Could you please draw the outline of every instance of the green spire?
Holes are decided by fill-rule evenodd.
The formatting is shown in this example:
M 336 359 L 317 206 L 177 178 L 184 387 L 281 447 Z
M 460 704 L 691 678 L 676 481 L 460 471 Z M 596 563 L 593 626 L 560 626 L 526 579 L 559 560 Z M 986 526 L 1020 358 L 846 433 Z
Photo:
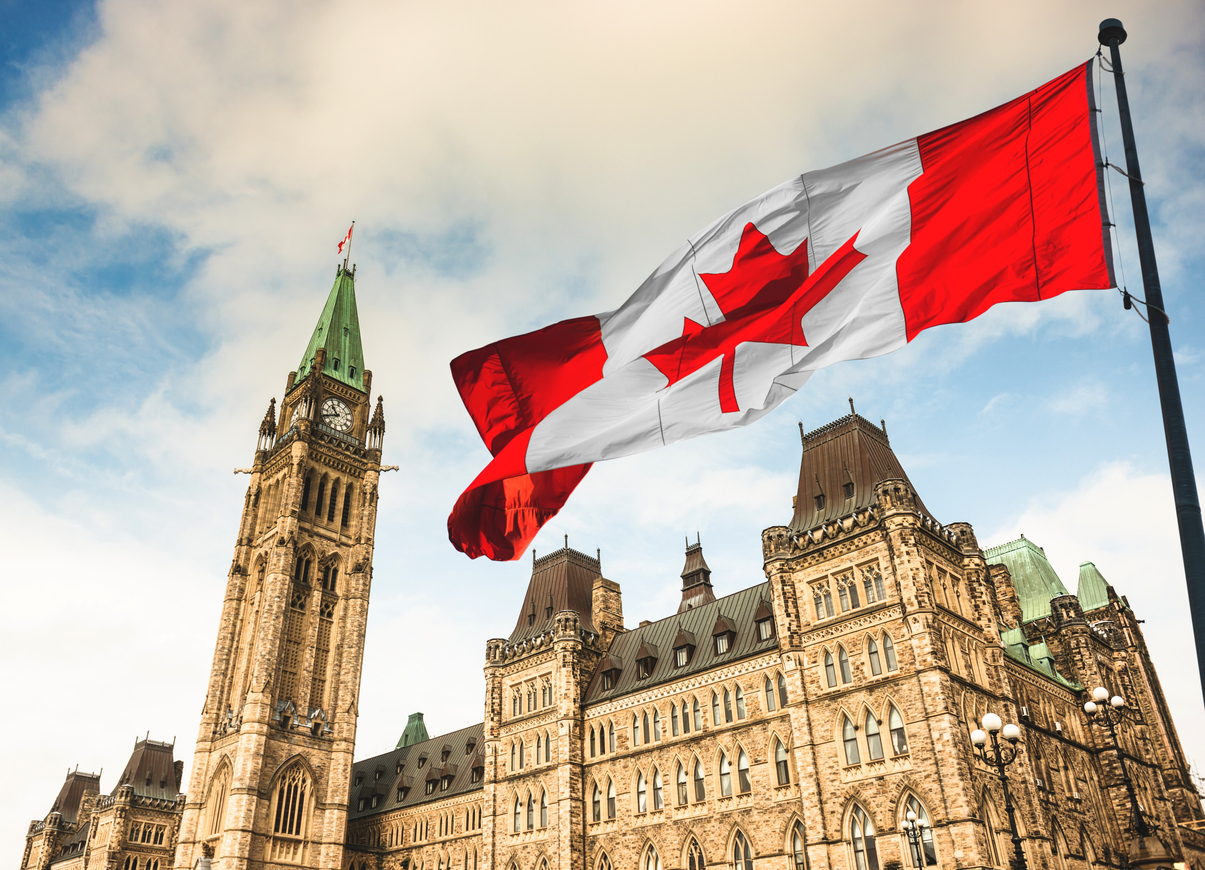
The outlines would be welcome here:
M 1082 608 L 1085 613 L 1107 605 L 1109 601 L 1108 590 L 1109 585 L 1103 576 L 1092 562 L 1087 561 L 1080 564 L 1077 594 Z
M 311 365 L 319 348 L 326 348 L 326 357 L 324 372 L 327 376 L 363 391 L 363 377 L 364 363 L 354 286 L 354 271 L 340 266 L 335 281 L 297 371 L 297 383 L 310 373 Z
M 427 741 L 429 737 L 423 719 L 423 713 L 417 712 L 409 715 L 407 724 L 395 748 L 399 749 L 419 743 Z
M 1027 622 L 1051 615 L 1050 600 L 1054 597 L 1070 594 L 1064 586 L 1041 548 L 1022 536 L 1018 540 L 987 550 L 984 555 L 988 563 L 1002 563 L 1008 568 L 1021 608 L 1023 621 Z

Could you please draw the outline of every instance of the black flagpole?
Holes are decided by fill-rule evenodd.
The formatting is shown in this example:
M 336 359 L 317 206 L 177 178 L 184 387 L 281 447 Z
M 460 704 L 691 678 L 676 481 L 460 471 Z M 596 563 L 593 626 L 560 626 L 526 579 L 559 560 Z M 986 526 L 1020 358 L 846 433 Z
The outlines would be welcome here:
M 1205 536 L 1178 381 L 1158 273 L 1143 184 L 1140 171 L 1119 47 L 1128 35 L 1118 19 L 1107 19 L 1101 22 L 1098 37 L 1100 44 L 1109 47 L 1116 89 L 1138 248 L 1168 455 L 1203 697 L 1205 693 Z

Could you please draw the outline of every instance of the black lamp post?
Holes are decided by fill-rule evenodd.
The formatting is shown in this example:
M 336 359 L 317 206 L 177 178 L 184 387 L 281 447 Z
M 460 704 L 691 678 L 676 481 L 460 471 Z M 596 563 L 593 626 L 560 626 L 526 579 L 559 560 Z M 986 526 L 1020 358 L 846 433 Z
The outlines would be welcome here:
M 922 845 L 923 831 L 928 825 L 924 820 L 918 821 L 915 811 L 908 810 L 903 827 L 911 847 L 915 866 L 919 870 L 923 870 L 924 865 Z
M 1139 803 L 1135 787 L 1127 769 L 1117 736 L 1117 726 L 1125 721 L 1124 710 L 1126 705 L 1122 697 L 1115 695 L 1110 699 L 1108 690 L 1103 687 L 1096 687 L 1092 692 L 1092 699 L 1084 704 L 1084 710 L 1087 715 L 1088 721 L 1103 728 L 1107 731 L 1116 754 L 1123 782 L 1129 795 L 1136 836 L 1143 838 L 1150 836 L 1152 832 Z
M 1010 723 L 1004 726 L 999 716 L 993 713 L 987 713 L 981 721 L 983 730 L 975 730 L 971 736 L 971 740 L 982 759 L 995 767 L 1001 780 L 1014 848 L 1013 870 L 1027 870 L 1027 864 L 1016 822 L 1015 811 L 1007 778 L 1006 767 L 1015 761 L 1019 752 L 1020 731 L 1017 725 Z M 1001 735 L 1007 743 L 1001 744 L 1000 739 Z M 990 736 L 991 748 L 986 747 Z

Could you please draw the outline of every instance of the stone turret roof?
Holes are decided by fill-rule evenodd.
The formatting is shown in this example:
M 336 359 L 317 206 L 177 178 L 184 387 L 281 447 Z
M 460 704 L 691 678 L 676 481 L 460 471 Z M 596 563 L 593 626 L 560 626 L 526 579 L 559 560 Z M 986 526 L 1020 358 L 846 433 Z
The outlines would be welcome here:
M 410 714 L 404 730 L 395 748 L 399 749 L 429 740 L 429 736 L 425 726 L 422 712 L 416 712 Z
M 1092 562 L 1087 561 L 1080 564 L 1077 592 L 1081 607 L 1085 612 L 1106 606 L 1109 602 L 1108 592 L 1109 584 L 1100 572 Z
M 354 286 L 354 271 L 340 267 L 333 286 L 298 367 L 296 382 L 300 383 L 311 371 L 311 365 L 319 348 L 325 348 L 326 360 L 323 373 L 329 377 L 360 390 L 364 390 L 363 381 L 364 361 Z
M 87 791 L 100 792 L 100 774 L 81 772 L 77 770 L 69 771 L 63 785 L 51 808 L 50 812 L 58 812 L 66 823 L 74 823 L 77 819 L 83 795 Z
M 554 627 L 554 615 L 560 611 L 574 611 L 579 615 L 581 628 L 595 633 L 592 610 L 594 581 L 602 577 L 600 560 L 570 548 L 566 544 L 565 548 L 537 558 L 533 549 L 533 570 L 528 589 L 515 627 L 508 639 L 512 643 L 540 635 Z
M 794 515 L 789 527 L 796 531 L 804 531 L 871 506 L 874 502 L 874 487 L 883 480 L 898 479 L 908 480 L 907 475 L 891 447 L 885 430 L 859 415 L 850 414 L 807 434 L 801 433 L 803 452 Z M 932 516 L 917 495 L 917 504 L 922 513 Z
M 1050 600 L 1055 597 L 1070 594 L 1065 587 L 1047 558 L 1043 549 L 1022 536 L 1018 539 L 986 550 L 984 555 L 988 564 L 1004 564 L 1008 569 L 1022 612 L 1023 621 L 1028 622 L 1051 615 Z

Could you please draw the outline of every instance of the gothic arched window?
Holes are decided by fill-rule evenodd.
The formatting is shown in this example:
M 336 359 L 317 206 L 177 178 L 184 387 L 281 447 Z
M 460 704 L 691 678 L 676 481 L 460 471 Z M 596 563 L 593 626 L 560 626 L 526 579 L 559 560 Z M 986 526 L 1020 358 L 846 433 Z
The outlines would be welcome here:
M 837 684 L 836 672 L 833 658 L 830 652 L 826 651 L 824 657 L 824 666 L 826 683 L 829 688 L 834 688 Z
M 848 655 L 844 647 L 838 647 L 838 660 L 841 678 L 842 683 L 849 684 L 852 680 L 852 674 Z
M 783 743 L 779 740 L 775 738 L 774 753 L 774 757 L 777 780 L 778 785 L 787 785 L 790 781 L 790 777 L 787 751 Z
M 521 800 L 516 794 L 513 807 L 513 832 L 517 833 L 522 830 L 521 823 L 521 815 L 522 807 Z
M 788 704 L 787 685 L 784 674 L 779 673 L 777 677 L 777 683 L 779 702 L 781 707 L 786 708 Z
M 678 708 L 676 704 L 671 704 L 671 736 L 676 737 L 680 735 L 680 722 Z
M 660 741 L 662 736 L 661 719 L 658 709 L 654 708 L 652 719 L 653 729 L 653 741 Z
M 882 668 L 878 646 L 872 637 L 868 641 L 867 652 L 871 674 L 878 677 L 882 672 Z
M 747 755 L 743 748 L 738 751 L 737 763 L 738 783 L 738 791 L 743 794 L 751 792 L 751 781 L 749 771 L 749 760 Z
M 895 646 L 889 634 L 883 633 L 883 649 L 887 671 L 891 672 L 898 669 Z
M 738 831 L 734 837 L 732 854 L 734 870 L 753 870 L 753 862 L 751 849 L 747 839 L 742 832 Z
M 688 777 L 685 769 L 680 762 L 676 768 L 677 801 L 680 806 L 685 806 L 688 802 Z
M 616 816 L 616 790 L 613 780 L 608 782 L 607 799 L 607 817 L 613 820 Z
M 642 717 L 642 742 L 646 744 L 650 741 L 650 724 L 648 712 L 645 712 Z
M 637 802 L 636 813 L 643 813 L 647 812 L 647 785 L 643 773 L 638 771 L 636 787 Z
M 334 522 L 339 490 L 339 483 L 338 479 L 332 480 L 327 515 L 326 519 L 329 522 Z
M 726 687 L 723 693 L 725 722 L 729 723 L 733 721 L 733 714 L 732 697 L 730 692 Z
M 766 677 L 764 681 L 764 688 L 766 708 L 766 712 L 776 712 L 775 694 L 773 685 L 770 678 Z
M 692 722 L 694 730 L 698 731 L 702 729 L 702 721 L 700 704 L 697 698 L 693 701 L 693 718 Z
M 744 696 L 741 688 L 738 684 L 734 690 L 734 695 L 735 699 L 737 719 L 744 719 L 746 716 L 746 710 Z
M 700 760 L 696 759 L 694 769 L 695 802 L 700 802 L 705 801 L 705 787 L 704 772 L 702 764 Z
M 856 870 L 878 870 L 877 850 L 875 840 L 875 829 L 871 819 L 860 806 L 855 805 L 851 814 L 849 828 Z
M 632 717 L 632 723 L 631 727 L 632 735 L 632 747 L 639 747 L 641 743 L 639 724 L 637 716 L 634 714 Z
M 712 727 L 716 727 L 721 723 L 720 703 L 718 694 L 713 691 L 711 698 L 711 711 Z
M 661 860 L 655 847 L 650 844 L 648 847 L 641 865 L 640 870 L 662 870 Z
M 616 752 L 616 744 L 615 727 L 613 722 L 610 722 L 608 730 L 608 751 L 612 753 Z
M 311 783 L 304 767 L 299 763 L 295 763 L 282 774 L 274 793 L 274 806 L 271 811 L 273 820 L 273 839 L 270 850 L 271 861 L 281 860 L 291 863 L 300 863 L 305 857 L 305 839 L 308 835 Z
M 654 768 L 652 777 L 653 799 L 653 810 L 662 810 L 664 806 L 662 779 L 659 769 Z
M 601 791 L 599 785 L 595 783 L 592 796 L 592 819 L 595 823 L 601 821 Z
M 534 829 L 535 825 L 535 808 L 534 799 L 530 794 L 527 799 L 526 808 L 526 817 L 527 829 L 530 830 Z
M 791 839 L 791 852 L 793 860 L 793 870 L 806 870 L 806 861 L 805 844 L 803 834 L 802 825 L 797 821 L 792 830 Z
M 876 717 L 873 712 L 868 710 L 865 719 L 865 736 L 869 760 L 878 760 L 883 758 L 883 749 L 879 725 Z
M 730 796 L 732 793 L 730 764 L 727 755 L 721 751 L 719 762 L 719 770 L 720 796 Z
M 706 866 L 704 856 L 701 848 L 696 840 L 692 838 L 687 848 L 687 870 L 706 870 Z
M 909 749 L 907 743 L 902 717 L 895 705 L 891 704 L 889 708 L 888 723 L 893 754 L 898 755 L 908 753 Z
M 842 726 L 842 737 L 847 765 L 860 764 L 860 759 L 855 728 L 848 716 L 844 716 Z
M 936 851 L 929 816 L 924 807 L 914 795 L 910 795 L 903 805 L 903 817 L 907 819 L 907 812 L 915 813 L 917 824 L 922 826 L 919 847 L 914 847 L 909 840 L 905 837 L 906 844 L 914 867 L 924 867 L 937 865 Z

